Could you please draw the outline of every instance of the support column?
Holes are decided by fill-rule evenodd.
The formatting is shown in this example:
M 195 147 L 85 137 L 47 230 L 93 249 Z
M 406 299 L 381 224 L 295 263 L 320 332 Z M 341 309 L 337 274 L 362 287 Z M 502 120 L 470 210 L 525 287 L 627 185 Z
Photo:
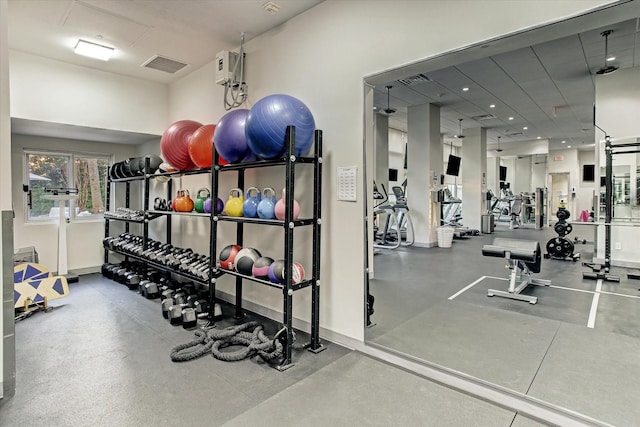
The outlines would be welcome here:
M 487 169 L 486 142 L 486 128 L 474 128 L 466 130 L 467 133 L 462 145 L 461 165 L 462 185 L 462 223 L 468 228 L 481 230 L 481 217 L 485 212 L 486 173 Z
M 377 114 L 373 116 L 375 121 L 374 138 L 374 161 L 375 173 L 374 178 L 380 192 L 382 192 L 381 184 L 383 184 L 388 193 L 390 191 L 389 186 L 388 174 L 389 164 L 389 141 L 388 116 Z
M 408 202 L 415 231 L 415 246 L 437 246 L 437 228 L 440 223 L 440 209 L 435 190 L 440 176 L 443 172 L 443 151 L 440 130 L 440 108 L 432 103 L 408 107 L 408 157 L 408 177 L 407 192 Z

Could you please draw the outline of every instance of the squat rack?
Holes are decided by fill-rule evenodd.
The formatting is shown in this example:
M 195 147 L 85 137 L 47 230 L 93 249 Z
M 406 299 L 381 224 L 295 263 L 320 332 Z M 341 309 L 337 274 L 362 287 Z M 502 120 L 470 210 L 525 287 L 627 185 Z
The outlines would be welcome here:
M 583 272 L 583 278 L 596 280 L 600 279 L 611 282 L 620 282 L 619 276 L 609 274 L 611 265 L 611 224 L 613 217 L 613 154 L 629 154 L 640 153 L 640 142 L 628 143 L 613 143 L 610 135 L 605 135 L 605 156 L 606 159 L 605 172 L 605 248 L 604 265 L 583 262 L 583 265 L 592 268 L 592 272 Z M 630 275 L 629 278 L 636 279 L 640 279 L 640 276 Z

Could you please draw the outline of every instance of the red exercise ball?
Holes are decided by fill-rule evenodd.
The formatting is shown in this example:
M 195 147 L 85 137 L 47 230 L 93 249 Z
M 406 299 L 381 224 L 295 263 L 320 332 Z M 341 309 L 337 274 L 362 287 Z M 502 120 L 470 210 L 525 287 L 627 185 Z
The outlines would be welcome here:
M 216 126 L 215 124 L 208 124 L 199 128 L 192 134 L 188 144 L 188 149 L 189 155 L 193 163 L 199 168 L 209 168 L 212 166 L 213 144 L 213 137 Z M 223 165 L 227 164 L 226 160 L 219 156 L 219 165 Z
M 199 128 L 203 126 L 201 123 L 189 120 L 182 120 L 174 123 L 163 133 L 160 144 L 162 155 L 166 161 L 174 167 L 180 170 L 184 170 L 193 169 L 195 166 L 189 155 L 188 147 L 189 141 L 193 133 Z

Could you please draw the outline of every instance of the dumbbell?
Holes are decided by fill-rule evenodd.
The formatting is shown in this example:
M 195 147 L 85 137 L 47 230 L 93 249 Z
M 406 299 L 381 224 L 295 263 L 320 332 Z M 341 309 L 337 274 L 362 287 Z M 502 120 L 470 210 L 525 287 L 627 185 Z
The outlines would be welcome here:
M 194 308 L 188 307 L 182 309 L 182 324 L 184 329 L 186 329 L 194 327 L 197 325 L 197 314 Z
M 160 295 L 159 289 L 157 284 L 154 282 L 149 281 L 149 282 L 145 284 L 143 292 L 143 296 L 147 299 L 154 299 L 159 297 Z
M 169 319 L 169 309 L 173 306 L 175 305 L 175 301 L 173 300 L 174 299 L 169 297 L 162 300 L 161 305 L 162 314 L 165 319 Z

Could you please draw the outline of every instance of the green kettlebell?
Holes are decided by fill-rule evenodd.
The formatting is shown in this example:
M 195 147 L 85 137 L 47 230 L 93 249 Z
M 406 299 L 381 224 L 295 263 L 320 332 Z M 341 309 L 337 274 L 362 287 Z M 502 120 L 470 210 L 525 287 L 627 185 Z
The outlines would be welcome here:
M 204 206 L 205 202 L 209 197 L 210 199 L 210 193 L 209 189 L 205 188 L 201 188 L 197 191 L 196 196 L 195 206 L 194 208 L 196 212 L 203 213 L 205 212 Z
M 239 188 L 232 188 L 229 193 L 229 197 L 225 205 L 225 211 L 228 216 L 237 217 L 243 217 L 243 201 L 244 203 L 243 191 Z

